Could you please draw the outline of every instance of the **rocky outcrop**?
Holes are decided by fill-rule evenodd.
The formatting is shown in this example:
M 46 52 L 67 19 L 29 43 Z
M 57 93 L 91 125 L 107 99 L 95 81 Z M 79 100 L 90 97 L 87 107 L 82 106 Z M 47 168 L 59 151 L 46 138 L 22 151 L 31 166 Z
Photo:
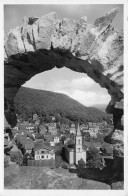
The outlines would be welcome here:
M 5 74 L 4 80 L 5 92 L 5 101 L 7 106 L 5 110 L 5 115 L 8 121 L 13 127 L 16 123 L 16 118 L 13 103 L 13 99 L 21 85 L 22 85 L 36 74 L 52 69 L 55 67 L 59 68 L 66 67 L 77 72 L 85 73 L 101 86 L 101 87 L 106 88 L 111 96 L 111 100 L 107 108 L 107 112 L 113 114 L 113 118 L 115 129 L 122 130 L 121 123 L 122 123 L 121 119 L 123 114 L 123 46 L 123 33 L 116 30 L 111 24 L 119 9 L 114 9 L 107 13 L 106 15 L 95 20 L 93 24 L 87 24 L 87 17 L 83 17 L 79 20 L 74 20 L 65 18 L 63 19 L 58 19 L 56 13 L 51 13 L 38 18 L 39 17 L 24 18 L 22 25 L 10 30 L 5 36 L 4 48 L 5 58 L 4 66 Z M 118 135 L 113 135 L 113 140 Z
M 106 14 L 107 15 L 98 19 L 92 25 L 87 23 L 87 17 L 82 17 L 79 21 L 65 18 L 61 20 L 57 18 L 56 13 L 51 13 L 41 17 L 25 18 L 23 24 L 20 26 L 10 30 L 5 36 L 5 97 L 9 99 L 13 98 L 20 87 L 23 84 L 33 76 L 38 73 L 54 68 L 55 66 L 59 68 L 64 67 L 64 66 L 75 71 L 86 73 L 95 81 L 108 90 L 108 92 L 112 97 L 113 105 L 117 101 L 119 102 L 123 97 L 123 34 L 114 29 L 111 24 L 112 21 L 118 12 L 118 9 L 113 9 L 112 11 Z

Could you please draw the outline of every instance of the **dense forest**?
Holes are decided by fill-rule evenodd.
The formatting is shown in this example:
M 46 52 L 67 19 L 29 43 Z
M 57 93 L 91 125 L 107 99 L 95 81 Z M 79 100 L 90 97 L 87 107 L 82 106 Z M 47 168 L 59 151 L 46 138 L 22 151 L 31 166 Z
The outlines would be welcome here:
M 106 113 L 99 110 L 93 107 L 86 107 L 83 105 L 64 94 L 47 91 L 34 89 L 23 87 L 21 87 L 18 92 L 16 96 L 14 101 L 16 112 L 19 115 L 25 120 L 27 120 L 32 117 L 33 114 L 36 113 L 41 117 L 43 116 L 52 115 L 57 116 L 57 115 L 70 120 L 73 121 L 86 122 L 90 121 L 95 122 L 100 122 L 103 120 L 109 121 L 109 117 Z

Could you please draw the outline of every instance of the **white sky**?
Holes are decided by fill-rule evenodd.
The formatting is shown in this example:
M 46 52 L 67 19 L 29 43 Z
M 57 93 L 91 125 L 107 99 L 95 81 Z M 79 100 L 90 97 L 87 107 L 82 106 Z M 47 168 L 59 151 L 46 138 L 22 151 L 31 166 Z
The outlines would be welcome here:
M 52 70 L 35 75 L 33 78 L 24 84 L 24 86 L 32 88 L 45 90 L 63 93 L 78 101 L 86 106 L 90 106 L 96 104 L 106 104 L 110 101 L 110 97 L 107 92 L 107 90 L 102 88 L 90 78 L 85 74 L 74 72 L 66 68 L 59 69 L 55 68 Z M 5 31 L 16 26 L 21 24 L 24 16 L 41 16 L 47 13 L 54 11 L 57 13 L 59 18 L 63 18 L 64 17 L 78 19 L 83 16 L 87 16 L 88 20 L 88 23 L 94 23 L 95 19 L 102 16 L 107 12 L 116 7 L 118 7 L 120 10 L 119 14 L 116 17 L 113 22 L 114 27 L 118 29 L 123 29 L 123 6 L 114 4 L 92 5 L 61 5 L 6 5 L 4 11 L 4 25 Z

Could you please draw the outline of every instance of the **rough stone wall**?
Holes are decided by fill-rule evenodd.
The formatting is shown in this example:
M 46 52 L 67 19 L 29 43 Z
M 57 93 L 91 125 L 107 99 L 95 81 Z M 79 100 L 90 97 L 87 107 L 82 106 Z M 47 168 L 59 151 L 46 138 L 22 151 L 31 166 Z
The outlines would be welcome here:
M 65 18 L 63 19 L 58 19 L 56 13 L 51 13 L 38 18 L 39 17 L 24 18 L 22 25 L 8 31 L 5 35 L 4 49 L 5 59 L 4 65 L 5 75 L 4 79 L 5 93 L 4 92 L 6 105 L 5 114 L 8 121 L 13 127 L 16 123 L 16 118 L 13 103 L 13 99 L 21 85 L 22 85 L 36 74 L 52 69 L 55 67 L 59 68 L 66 67 L 77 72 L 85 73 L 101 86 L 101 87 L 106 88 L 111 96 L 111 100 L 106 109 L 107 112 L 113 114 L 113 119 L 115 128 L 111 137 L 108 137 L 110 143 L 111 141 L 119 153 L 120 150 L 123 155 L 123 139 L 122 130 L 123 128 L 121 119 L 123 114 L 123 33 L 115 30 L 111 23 L 119 10 L 117 9 L 113 9 L 104 16 L 95 20 L 93 24 L 87 24 L 87 17 L 83 17 L 79 20 L 74 20 Z

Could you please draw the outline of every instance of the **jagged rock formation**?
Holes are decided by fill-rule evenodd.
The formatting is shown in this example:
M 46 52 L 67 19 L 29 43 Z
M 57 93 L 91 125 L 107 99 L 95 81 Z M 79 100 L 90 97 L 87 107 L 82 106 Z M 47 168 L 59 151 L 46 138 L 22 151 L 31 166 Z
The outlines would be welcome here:
M 11 125 L 15 127 L 16 119 L 13 103 L 13 99 L 21 85 L 22 85 L 36 74 L 52 69 L 55 67 L 59 68 L 66 67 L 74 71 L 85 73 L 101 86 L 101 87 L 106 88 L 111 96 L 111 100 L 106 110 L 114 115 L 114 123 L 115 129 L 123 130 L 122 126 L 120 127 L 122 115 L 123 115 L 123 43 L 123 33 L 116 30 L 114 28 L 111 24 L 119 9 L 113 9 L 104 16 L 95 20 L 94 24 L 87 24 L 87 17 L 83 17 L 79 20 L 74 20 L 65 18 L 61 20 L 57 18 L 56 12 L 45 15 L 40 18 L 36 17 L 30 18 L 25 18 L 22 25 L 10 30 L 5 36 L 5 45 L 4 43 L 5 59 L 4 67 L 5 73 L 5 102 L 7 107 L 5 109 L 5 115 Z M 118 143 L 122 151 L 119 140 L 117 141 L 115 134 L 116 145 Z M 112 144 L 115 136 L 113 134 Z

